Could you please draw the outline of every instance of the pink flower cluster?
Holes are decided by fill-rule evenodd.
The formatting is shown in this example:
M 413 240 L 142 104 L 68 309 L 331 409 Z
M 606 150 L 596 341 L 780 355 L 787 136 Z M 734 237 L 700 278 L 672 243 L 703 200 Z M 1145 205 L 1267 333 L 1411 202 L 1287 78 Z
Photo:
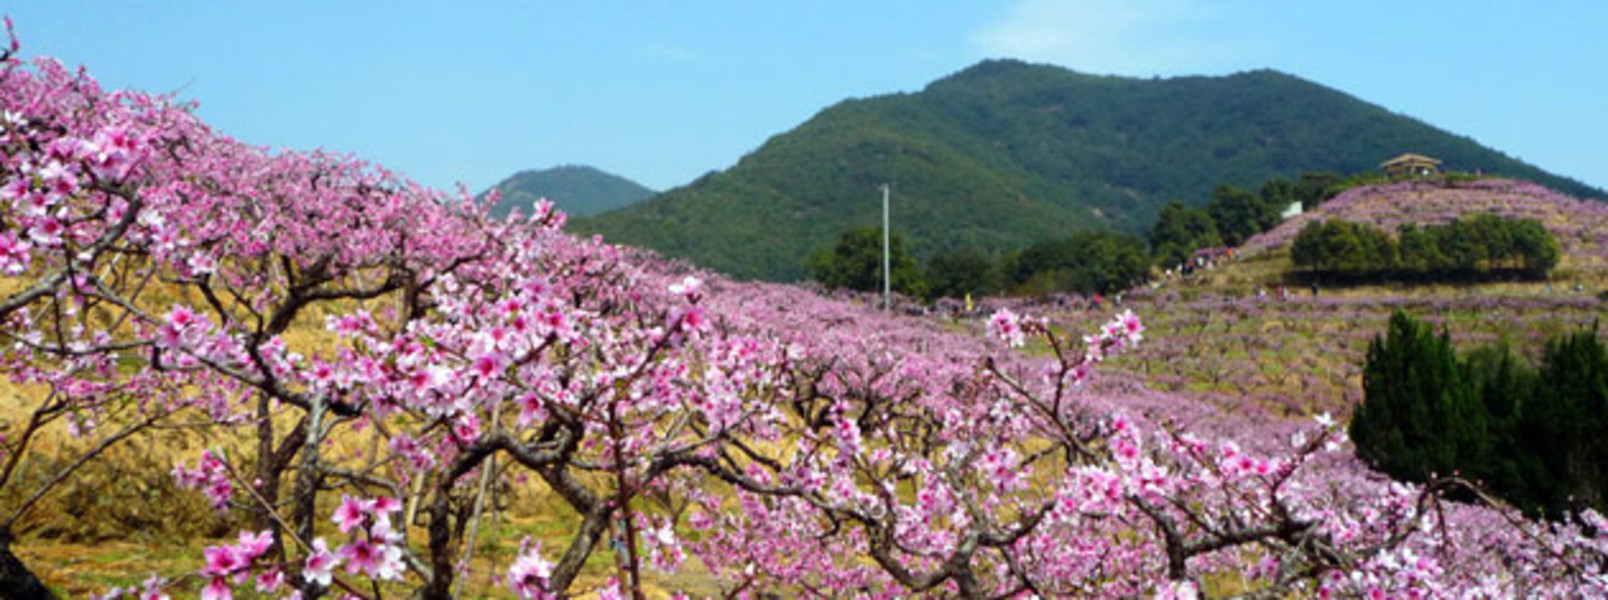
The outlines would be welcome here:
M 273 543 L 272 534 L 267 531 L 252 533 L 242 531 L 238 543 L 232 545 L 212 546 L 204 549 L 205 563 L 199 574 L 207 582 L 201 591 L 200 597 L 204 600 L 232 600 L 234 586 L 242 583 L 249 576 L 254 562 L 266 553 Z M 276 568 L 271 568 L 256 579 L 258 591 L 273 593 L 283 582 L 283 574 Z
M 227 465 L 209 450 L 202 453 L 195 468 L 189 470 L 182 464 L 175 464 L 172 474 L 178 486 L 183 489 L 199 489 L 206 495 L 214 510 L 222 512 L 228 509 L 233 489 Z
M 549 579 L 554 565 L 541 557 L 541 543 L 526 537 L 521 546 L 521 551 L 507 572 L 504 581 L 509 590 L 516 596 L 524 600 L 552 600 L 560 597 L 549 588 Z
M 20 239 L 9 232 L 0 232 L 0 274 L 11 276 L 18 276 L 24 274 L 29 268 L 31 264 L 31 243 L 25 239 Z
M 789 286 L 736 282 L 562 232 L 563 214 L 540 202 L 531 220 L 492 221 L 481 203 L 428 190 L 371 164 L 328 153 L 268 152 L 219 135 L 167 99 L 102 91 L 87 76 L 44 62 L 0 69 L 0 274 L 30 279 L 0 300 L 0 320 L 19 349 L 0 356 L 14 373 L 71 395 L 139 397 L 141 410 L 103 414 L 74 406 L 75 423 L 143 423 L 154 410 L 205 410 L 218 428 L 253 418 L 257 448 L 291 448 L 293 461 L 258 455 L 306 501 L 327 493 L 315 480 L 408 497 L 343 498 L 330 518 L 344 540 L 295 540 L 285 565 L 264 564 L 271 531 L 206 549 L 200 573 L 207 597 L 228 598 L 253 575 L 265 594 L 281 587 L 296 564 L 302 589 L 362 590 L 334 572 L 448 596 L 467 543 L 461 515 L 473 514 L 472 481 L 539 485 L 567 504 L 576 531 L 616 531 L 617 544 L 575 535 L 547 561 L 537 540 L 526 544 L 502 580 L 520 598 L 576 595 L 580 572 L 594 552 L 618 552 L 630 575 L 596 590 L 604 599 L 629 594 L 642 569 L 672 569 L 693 558 L 730 594 L 853 596 L 1195 596 L 1206 581 L 1238 576 L 1245 592 L 1269 596 L 1446 594 L 1473 588 L 1489 595 L 1604 595 L 1602 537 L 1585 529 L 1510 521 L 1502 509 L 1441 503 L 1441 489 L 1384 483 L 1347 455 L 1336 423 L 1296 424 L 1223 412 L 1148 388 L 1135 375 L 1090 373 L 1143 340 L 1147 328 L 1129 311 L 1080 335 L 1058 335 L 1046 320 L 1000 309 L 984 334 L 1041 353 L 1015 352 L 985 343 L 968 327 L 889 315 Z M 180 486 L 201 489 L 220 511 L 231 506 L 230 466 L 208 451 L 194 468 L 174 467 Z M 419 502 L 426 540 L 412 539 L 392 519 L 404 501 Z M 307 344 L 284 334 L 311 321 L 323 323 L 336 338 Z M 318 516 L 299 510 L 279 536 L 314 528 Z M 649 496 L 685 500 L 686 510 L 668 510 Z M 251 502 L 276 512 L 287 498 L 256 498 Z
M 1026 343 L 1027 329 L 1034 325 L 1031 320 L 1026 323 L 1017 315 L 1008 309 L 1002 309 L 995 312 L 989 320 L 989 327 L 992 334 L 1012 348 L 1021 347 Z
M 393 498 L 382 496 L 370 499 L 353 498 L 347 494 L 330 517 L 340 531 L 349 536 L 349 542 L 332 551 L 324 537 L 313 538 L 305 549 L 300 576 L 306 582 L 326 588 L 334 582 L 334 572 L 344 561 L 348 575 L 362 575 L 374 581 L 399 580 L 404 572 L 402 537 L 392 526 L 391 514 L 401 509 L 399 502 Z M 286 573 L 277 565 L 259 561 L 274 542 L 269 531 L 254 533 L 241 531 L 238 544 L 207 547 L 204 552 L 205 564 L 199 573 L 206 582 L 201 595 L 206 600 L 229 600 L 237 587 L 255 574 L 255 590 L 260 593 L 274 593 L 286 582 Z M 291 598 L 300 598 L 301 590 L 292 590 Z
M 345 561 L 348 574 L 362 573 L 372 580 L 400 580 L 404 570 L 401 545 L 403 541 L 401 533 L 393 529 L 390 514 L 402 509 L 397 499 L 382 496 L 366 500 L 343 495 L 342 501 L 331 517 L 341 532 L 351 535 L 351 541 L 337 549 L 336 556 Z

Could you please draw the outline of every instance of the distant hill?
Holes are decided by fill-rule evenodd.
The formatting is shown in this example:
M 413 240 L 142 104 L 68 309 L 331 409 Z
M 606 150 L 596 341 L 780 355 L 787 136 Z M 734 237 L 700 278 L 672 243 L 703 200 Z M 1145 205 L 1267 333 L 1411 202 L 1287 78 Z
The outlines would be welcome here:
M 1289 246 L 1307 224 L 1337 219 L 1366 224 L 1386 232 L 1396 232 L 1402 224 L 1436 225 L 1482 213 L 1488 213 L 1510 218 L 1536 219 L 1555 235 L 1564 253 L 1563 265 L 1569 272 L 1601 271 L 1608 275 L 1608 203 L 1576 199 L 1531 182 L 1507 179 L 1490 178 L 1463 182 L 1400 182 L 1383 185 L 1367 185 L 1348 190 L 1313 210 L 1288 219 L 1269 231 L 1250 238 L 1241 246 L 1244 253 L 1252 255 Z
M 1057 67 L 998 60 L 984 62 L 928 85 L 923 91 L 840 102 L 792 130 L 775 136 L 727 170 L 711 173 L 642 204 L 575 223 L 576 231 L 601 233 L 612 242 L 646 247 L 742 278 L 792 280 L 806 277 L 804 259 L 812 250 L 828 245 L 847 227 L 879 223 L 879 183 L 894 185 L 894 226 L 920 258 L 948 248 L 1014 249 L 1079 228 L 1109 228 L 1136 233 L 1145 229 L 1169 200 L 1204 206 L 1213 187 L 1225 182 L 1249 188 L 1277 175 L 1294 176 L 1305 170 L 1366 171 L 1405 151 L 1441 158 L 1448 169 L 1498 173 L 1529 179 L 1580 197 L 1603 197 L 1602 191 L 1543 171 L 1474 142 L 1298 77 L 1266 70 L 1224 76 L 1145 79 L 1082 74 Z
M 515 205 L 528 215 L 536 201 L 545 197 L 572 216 L 586 216 L 639 203 L 655 194 L 653 190 L 625 178 L 589 166 L 565 165 L 542 170 L 521 171 L 492 187 L 503 194 L 501 202 L 491 211 L 494 216 L 506 216 Z
M 1241 414 L 1303 415 L 1327 411 L 1347 415 L 1362 396 L 1361 368 L 1371 339 L 1383 333 L 1392 311 L 1400 310 L 1438 323 L 1461 349 L 1506 342 L 1535 360 L 1551 335 L 1593 327 L 1608 307 L 1608 202 L 1580 200 L 1523 180 L 1492 179 L 1451 184 L 1408 182 L 1357 187 L 1244 243 L 1239 258 L 1196 273 L 1186 286 L 1168 278 L 1128 295 L 1123 306 L 1145 319 L 1145 344 L 1102 368 L 1144 372 L 1152 388 L 1184 393 L 1213 392 L 1229 399 Z M 1287 248 L 1308 222 L 1337 219 L 1366 224 L 1394 233 L 1402 223 L 1437 224 L 1481 213 L 1538 220 L 1556 236 L 1564 256 L 1547 281 L 1496 281 L 1449 284 L 1365 284 L 1313 290 L 1304 285 L 1288 287 L 1289 300 L 1280 300 L 1276 290 L 1294 268 Z M 1109 312 L 1075 311 L 1055 319 L 1070 331 L 1085 329 L 1109 317 Z

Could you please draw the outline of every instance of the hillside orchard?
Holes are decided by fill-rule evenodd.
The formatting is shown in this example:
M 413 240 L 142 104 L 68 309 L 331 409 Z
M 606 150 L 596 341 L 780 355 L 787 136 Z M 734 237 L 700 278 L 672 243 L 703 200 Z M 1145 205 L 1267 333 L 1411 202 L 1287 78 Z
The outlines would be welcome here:
M 923 321 L 886 316 L 784 286 L 738 283 L 562 233 L 565 216 L 547 205 L 497 221 L 463 193 L 451 197 L 345 155 L 265 151 L 215 132 L 175 99 L 101 88 L 90 76 L 47 59 L 20 62 L 14 44 L 0 67 L 0 329 L 5 376 L 41 394 L 17 396 L 0 463 L 0 488 L 27 486 L 0 515 L 0 587 L 20 591 L 39 584 L 12 553 L 18 520 L 104 450 L 175 423 L 248 440 L 238 452 L 196 451 L 171 470 L 175 481 L 248 525 L 195 555 L 190 570 L 156 573 L 134 589 L 102 590 L 106 596 L 231 598 L 233 594 L 451 597 L 470 559 L 488 485 L 530 485 L 560 499 L 565 535 L 530 538 L 500 578 L 504 592 L 523 598 L 637 596 L 652 573 L 699 568 L 729 597 L 964 597 L 1161 596 L 1568 596 L 1608 594 L 1602 516 L 1587 511 L 1579 524 L 1534 523 L 1502 505 L 1442 502 L 1462 481 L 1395 484 L 1360 467 L 1335 419 L 1247 420 L 1152 391 L 1127 376 L 1101 376 L 1103 361 L 1148 343 L 1140 317 L 1124 311 L 1087 332 L 1064 333 L 1042 319 L 1001 309 L 989 321 L 992 342 Z M 16 466 L 55 447 L 32 441 L 56 428 L 84 440 L 80 453 L 49 479 L 17 477 Z M 612 580 L 579 584 L 589 555 L 613 554 Z M 319 343 L 292 343 L 287 331 L 316 325 L 328 333 Z

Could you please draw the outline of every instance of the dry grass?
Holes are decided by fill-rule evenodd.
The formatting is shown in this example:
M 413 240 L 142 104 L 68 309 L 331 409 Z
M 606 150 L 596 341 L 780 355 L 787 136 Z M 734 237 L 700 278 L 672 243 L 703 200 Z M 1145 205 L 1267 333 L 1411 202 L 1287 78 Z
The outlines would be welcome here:
M 19 556 L 66 597 L 79 597 L 114 586 L 133 586 L 153 573 L 174 579 L 197 570 L 203 547 L 229 540 L 244 523 L 239 518 L 214 515 L 195 491 L 175 490 L 167 471 L 177 460 L 192 462 L 201 447 L 223 447 L 231 457 L 255 455 L 250 432 L 238 429 L 201 431 L 163 429 L 138 437 L 96 461 L 56 492 L 22 525 L 26 535 L 14 546 Z M 503 511 L 488 511 L 477 544 L 466 597 L 509 597 L 491 579 L 507 569 L 524 536 L 542 540 L 549 556 L 568 543 L 579 518 L 533 479 L 503 490 Z M 1192 286 L 1175 286 L 1186 302 L 1199 295 L 1249 295 L 1257 286 L 1276 287 L 1289 264 L 1286 253 L 1268 253 L 1201 273 Z M 1326 297 L 1367 298 L 1387 293 L 1413 298 L 1457 298 L 1473 294 L 1518 297 L 1548 294 L 1548 282 L 1516 282 L 1479 285 L 1437 285 L 1387 289 L 1364 287 L 1323 290 Z M 20 493 L 31 491 L 25 483 L 41 480 L 84 447 L 85 441 L 71 438 L 59 422 L 42 431 L 35 448 L 38 455 L 23 463 L 17 483 L 0 492 L 0 509 L 14 505 Z M 311 307 L 283 337 L 292 350 L 308 355 L 328 354 L 340 341 L 324 328 L 324 317 L 359 306 Z M 677 590 L 699 595 L 719 593 L 717 581 L 691 558 L 679 575 L 647 573 L 650 597 L 662 598 Z M 13 437 L 45 391 L 0 379 L 0 430 Z M 1608 269 L 1573 263 L 1567 256 L 1550 284 L 1557 293 L 1579 284 L 1593 291 L 1608 288 Z M 1277 317 L 1248 324 L 1269 335 L 1339 337 L 1340 322 L 1297 322 Z M 358 433 L 342 428 L 328 451 L 335 457 L 372 453 L 380 440 L 372 429 Z M 615 573 L 614 555 L 602 546 L 589 561 L 580 587 L 599 585 Z M 1167 330 L 1165 315 L 1146 314 L 1154 337 Z M 298 415 L 286 410 L 274 418 L 281 434 L 293 425 Z M 181 290 L 151 295 L 152 306 L 184 297 Z M 320 514 L 328 514 L 340 497 L 339 492 L 323 494 Z M 342 539 L 327 519 L 319 524 L 321 534 L 332 540 Z M 361 305 L 375 313 L 392 301 L 383 297 Z M 0 279 L 0 295 L 20 287 L 16 280 Z M 785 442 L 763 447 L 766 451 L 788 452 L 794 444 Z M 1230 590 L 1234 584 L 1226 578 L 1213 585 Z M 414 526 L 409 534 L 420 541 L 425 532 Z M 1164 312 L 1169 307 L 1153 304 L 1146 308 Z M 1290 396 L 1297 390 L 1277 389 Z
M 197 571 L 204 546 L 228 542 L 247 524 L 237 510 L 225 516 L 214 513 L 197 491 L 177 490 L 168 471 L 178 461 L 192 464 L 202 448 L 220 449 L 231 458 L 254 456 L 254 432 L 249 428 L 200 428 L 160 427 L 133 437 L 94 460 L 46 497 L 18 526 L 20 537 L 13 549 L 46 583 L 66 597 L 80 597 L 116 586 L 134 586 L 154 573 L 177 581 L 178 589 L 193 591 L 200 582 L 184 580 L 185 574 Z M 525 536 L 543 541 L 549 555 L 568 544 L 579 518 L 533 478 L 516 489 L 505 489 L 505 510 L 486 512 L 466 590 L 466 597 L 508 597 L 491 579 L 506 570 Z M 70 436 L 59 420 L 38 431 L 11 484 L 0 492 L 0 512 L 11 508 L 95 441 Z M 291 351 L 309 356 L 330 355 L 341 341 L 324 327 L 325 316 L 362 308 L 378 313 L 394 299 L 383 299 L 308 307 L 282 337 Z M 42 386 L 22 386 L 0 377 L 0 431 L 14 440 L 49 391 Z M 718 593 L 712 578 L 692 560 L 679 575 L 645 574 L 650 597 L 667 597 L 676 589 L 701 594 Z M 357 433 L 349 425 L 338 430 L 324 452 L 333 457 L 363 457 L 385 447 L 373 427 Z M 590 558 L 577 590 L 600 586 L 615 572 L 613 553 L 602 547 Z M 172 301 L 196 301 L 185 290 L 158 286 L 141 298 L 147 310 L 160 315 Z M 285 408 L 273 417 L 279 435 L 293 427 L 300 413 Z M 319 514 L 329 514 L 339 500 L 339 492 L 322 494 Z M 319 534 L 336 543 L 345 538 L 329 522 L 319 523 Z M 0 297 L 22 288 L 18 279 L 0 279 Z M 169 425 L 205 418 L 191 411 L 171 418 Z M 424 530 L 412 527 L 411 539 L 424 540 Z
M 170 521 L 141 530 L 106 516 L 82 492 L 97 491 L 88 495 L 103 499 L 127 497 L 132 487 L 169 488 L 166 474 L 130 468 L 135 451 L 107 458 L 85 474 L 84 483 L 64 491 L 32 523 L 35 532 L 94 530 L 98 526 L 106 531 L 93 537 L 32 534 L 17 543 L 14 550 L 48 584 L 67 597 L 79 597 L 116 586 L 131 587 L 154 573 L 177 581 L 179 590 L 196 591 L 201 582 L 183 578 L 199 568 L 204 546 L 232 542 L 236 532 L 247 526 L 238 515 L 216 516 L 195 491 L 179 491 L 164 502 L 118 501 L 127 506 L 143 507 L 153 517 Z M 551 558 L 569 543 L 580 518 L 557 498 L 533 481 L 502 491 L 497 503 L 503 510 L 489 510 L 483 517 L 465 597 L 510 597 L 493 579 L 507 571 L 525 537 L 543 541 L 544 554 Z M 691 557 L 676 575 L 644 571 L 650 598 L 666 598 L 677 590 L 699 595 L 719 594 L 719 584 Z M 602 585 L 616 573 L 616 558 L 605 544 L 592 553 L 576 590 Z M 317 534 L 337 544 L 346 538 L 326 519 L 319 519 Z M 339 492 L 322 494 L 319 515 L 330 514 L 339 500 Z M 417 547 L 427 534 L 417 523 L 407 533 Z M 406 588 L 395 585 L 386 595 L 405 595 Z M 106 475 L 122 470 L 118 483 L 109 483 Z

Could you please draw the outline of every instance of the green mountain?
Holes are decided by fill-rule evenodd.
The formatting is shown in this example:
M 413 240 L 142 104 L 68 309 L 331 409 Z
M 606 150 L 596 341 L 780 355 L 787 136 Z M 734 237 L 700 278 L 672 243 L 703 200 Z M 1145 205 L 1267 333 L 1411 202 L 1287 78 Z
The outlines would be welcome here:
M 1147 228 L 1168 200 L 1201 206 L 1221 182 L 1252 188 L 1272 177 L 1319 169 L 1349 173 L 1374 170 L 1385 160 L 1409 151 L 1441 158 L 1448 169 L 1504 174 L 1533 180 L 1580 197 L 1603 197 L 1602 191 L 1541 170 L 1459 136 L 1300 78 L 1266 69 L 1227 76 L 1147 79 L 1082 74 L 1058 67 L 989 60 L 930 84 L 923 91 L 844 101 L 826 109 L 793 130 L 775 136 L 734 165 L 632 207 L 577 221 L 575 231 L 603 234 L 612 242 L 645 247 L 738 277 L 789 280 L 806 277 L 805 258 L 811 251 L 831 244 L 844 229 L 880 222 L 880 183 L 893 185 L 893 223 L 919 258 L 954 248 L 1014 249 L 1079 228 L 1108 228 L 1137 233 Z
M 492 216 L 506 216 L 516 205 L 525 214 L 529 215 L 536 201 L 544 197 L 555 203 L 558 208 L 573 216 L 584 216 L 633 205 L 653 196 L 656 192 L 628 179 L 587 166 L 565 165 L 542 170 L 521 171 L 491 188 L 502 192 L 502 200 L 492 210 Z

